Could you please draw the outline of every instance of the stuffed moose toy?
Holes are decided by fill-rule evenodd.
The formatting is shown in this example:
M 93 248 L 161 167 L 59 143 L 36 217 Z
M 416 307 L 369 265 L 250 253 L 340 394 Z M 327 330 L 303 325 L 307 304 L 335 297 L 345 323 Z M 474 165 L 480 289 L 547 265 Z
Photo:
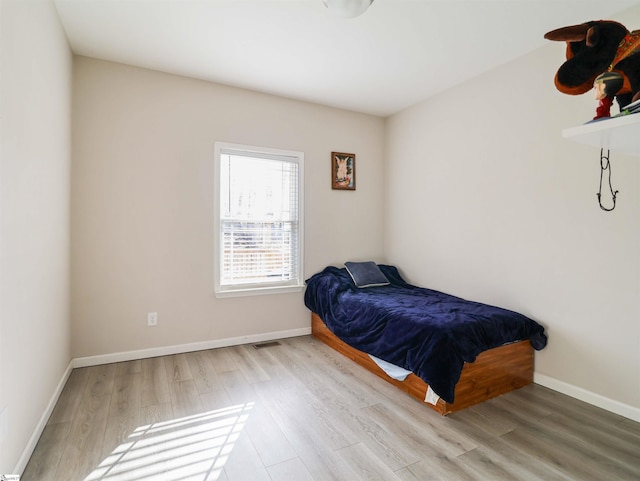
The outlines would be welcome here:
M 571 95 L 583 94 L 594 88 L 594 83 L 613 77 L 619 79 L 614 88 L 606 94 L 611 102 L 616 99 L 621 109 L 632 102 L 640 99 L 640 29 L 630 33 L 626 27 L 616 21 L 600 20 L 556 29 L 545 34 L 543 38 L 554 41 L 563 41 L 567 43 L 566 55 L 567 59 L 558 70 L 555 77 L 555 85 L 560 92 Z

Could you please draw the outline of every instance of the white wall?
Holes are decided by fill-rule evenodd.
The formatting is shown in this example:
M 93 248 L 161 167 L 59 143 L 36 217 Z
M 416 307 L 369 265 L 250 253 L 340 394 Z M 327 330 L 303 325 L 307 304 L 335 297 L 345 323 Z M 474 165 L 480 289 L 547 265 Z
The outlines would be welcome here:
M 0 436 L 0 474 L 20 471 L 28 461 L 29 449 L 23 454 L 24 447 L 38 440 L 32 438 L 58 389 L 70 362 L 69 301 L 69 195 L 71 111 L 71 54 L 53 6 L 49 1 L 23 1 L 1 0 L 0 5 L 0 55 L 1 69 L 0 90 L 1 148 L 0 167 L 0 410 L 4 410 L 3 422 L 6 436 Z
M 564 44 L 550 42 L 545 47 L 388 119 L 386 152 L 387 186 L 385 253 L 389 261 L 398 264 L 411 282 L 521 311 L 545 325 L 550 339 L 547 347 L 536 355 L 536 381 L 640 420 L 640 169 L 639 158 L 612 152 L 613 186 L 620 191 L 616 209 L 608 214 L 598 207 L 599 150 L 562 138 L 562 129 L 583 123 L 593 117 L 597 105 L 591 94 L 575 97 L 559 94 L 553 84 L 553 75 L 564 59 Z M 640 8 L 635 8 L 616 18 L 631 29 L 640 26 Z
M 222 141 L 300 151 L 305 152 L 305 273 L 307 278 L 328 264 L 340 265 L 348 259 L 369 258 L 379 260 L 383 250 L 382 239 L 384 121 L 380 118 L 318 106 L 210 83 L 87 58 L 74 59 L 72 207 L 72 357 L 79 358 L 219 340 L 309 329 L 311 317 L 303 302 L 303 293 L 217 299 L 214 295 L 213 275 L 214 141 Z M 356 153 L 357 191 L 332 191 L 330 185 L 330 151 Z M 148 328 L 145 323 L 149 311 L 158 312 L 158 327 Z

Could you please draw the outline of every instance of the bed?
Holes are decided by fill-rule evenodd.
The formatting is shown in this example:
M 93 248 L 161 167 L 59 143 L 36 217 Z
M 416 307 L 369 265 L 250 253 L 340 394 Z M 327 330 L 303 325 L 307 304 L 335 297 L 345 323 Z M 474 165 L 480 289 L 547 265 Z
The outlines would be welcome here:
M 529 384 L 533 381 L 534 350 L 544 349 L 547 341 L 543 326 L 522 314 L 498 307 L 466 300 L 438 291 L 409 284 L 401 276 L 396 266 L 368 263 L 347 263 L 345 268 L 330 266 L 306 280 L 305 304 L 312 314 L 312 335 L 443 415 L 462 409 Z M 406 378 L 390 373 L 389 366 L 405 372 Z

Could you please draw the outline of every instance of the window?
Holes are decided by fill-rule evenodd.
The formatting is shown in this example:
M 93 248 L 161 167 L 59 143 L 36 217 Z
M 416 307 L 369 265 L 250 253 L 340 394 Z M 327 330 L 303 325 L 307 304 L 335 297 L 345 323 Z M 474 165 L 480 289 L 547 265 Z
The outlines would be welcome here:
M 217 296 L 269 293 L 302 289 L 303 229 L 303 153 L 217 142 L 215 148 L 216 200 L 215 290 Z

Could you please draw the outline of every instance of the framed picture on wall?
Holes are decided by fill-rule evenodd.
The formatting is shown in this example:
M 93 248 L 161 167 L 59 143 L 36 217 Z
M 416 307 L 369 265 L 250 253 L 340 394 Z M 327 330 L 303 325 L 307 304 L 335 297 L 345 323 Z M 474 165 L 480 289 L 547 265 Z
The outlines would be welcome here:
M 355 154 L 338 152 L 331 152 L 331 163 L 332 189 L 341 190 L 356 190 L 356 175 Z

